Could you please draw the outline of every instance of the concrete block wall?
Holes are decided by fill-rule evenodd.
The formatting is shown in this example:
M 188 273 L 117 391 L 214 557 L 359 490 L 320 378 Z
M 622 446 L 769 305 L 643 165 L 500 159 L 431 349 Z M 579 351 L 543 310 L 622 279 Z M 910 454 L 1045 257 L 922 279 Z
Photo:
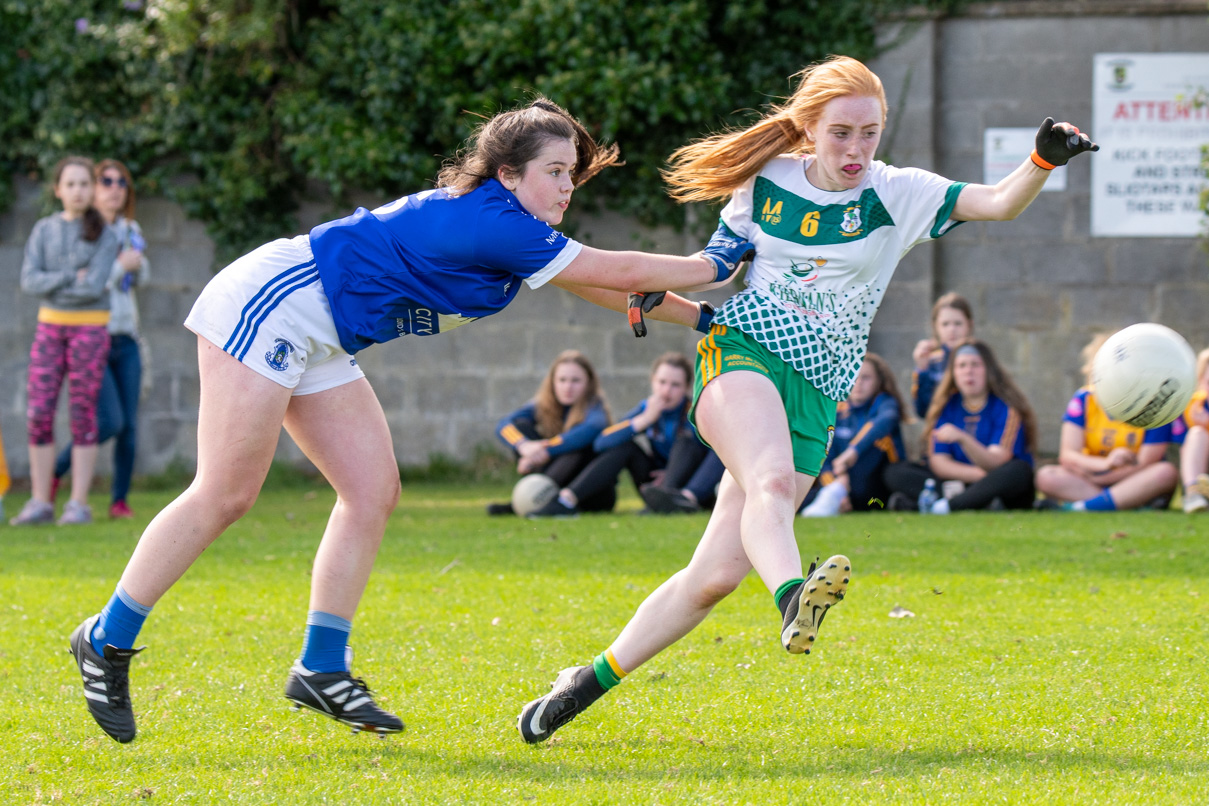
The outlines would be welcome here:
M 913 343 L 927 333 L 931 300 L 950 289 L 965 295 L 974 306 L 978 335 L 989 342 L 1030 399 L 1038 415 L 1041 452 L 1055 454 L 1064 405 L 1082 382 L 1079 352 L 1095 333 L 1142 321 L 1156 321 L 1177 329 L 1198 351 L 1209 346 L 1209 258 L 1203 238 L 1091 238 L 1090 233 L 1090 160 L 1072 161 L 1066 191 L 1043 194 L 1014 222 L 965 223 L 934 243 L 916 248 L 895 277 L 874 329 L 870 348 L 887 355 L 908 382 Z M 919 129 L 886 134 L 911 148 L 891 155 L 895 163 L 921 165 L 958 181 L 982 181 L 983 133 L 987 127 L 1033 127 L 1049 114 L 1089 129 L 1092 124 L 1092 69 L 1096 52 L 1209 52 L 1209 11 L 1202 2 L 1004 2 L 975 4 L 964 17 L 941 20 L 915 20 L 886 27 L 885 36 L 906 36 L 906 42 L 871 65 L 883 78 L 892 108 L 891 121 L 904 105 Z M 906 94 L 900 78 L 909 74 L 912 80 Z
M 992 344 L 1033 403 L 1040 418 L 1042 452 L 1055 453 L 1062 409 L 1080 381 L 1078 351 L 1095 331 L 1145 320 L 1160 321 L 1184 333 L 1198 350 L 1209 345 L 1209 256 L 1198 239 L 1092 239 L 1089 234 L 1089 164 L 1077 159 L 1070 170 L 1067 192 L 1043 194 L 1017 222 L 963 225 L 936 243 L 915 248 L 901 264 L 874 326 L 871 348 L 888 357 L 908 385 L 911 349 L 927 332 L 931 301 L 946 290 L 959 290 L 974 304 L 978 334 Z M 1099 51 L 1209 51 L 1209 15 L 1203 2 L 1025 1 L 978 4 L 960 19 L 913 19 L 885 26 L 882 35 L 901 44 L 872 64 L 886 86 L 892 109 L 882 155 L 896 164 L 922 166 L 957 180 L 982 181 L 982 131 L 989 126 L 1034 126 L 1047 114 L 1090 125 L 1092 56 Z M 369 349 L 359 357 L 386 410 L 400 463 L 424 464 L 434 452 L 466 460 L 481 443 L 492 443 L 494 421 L 530 397 L 555 354 L 568 347 L 583 350 L 597 367 L 616 415 L 646 396 L 649 363 L 666 349 L 694 353 L 696 333 L 655 322 L 647 339 L 634 340 L 622 315 L 604 311 L 556 289 L 524 290 L 506 312 L 434 338 L 409 337 Z M 154 278 L 141 297 L 144 331 L 150 350 L 150 384 L 141 409 L 138 472 L 159 472 L 173 460 L 194 461 L 198 391 L 194 336 L 179 324 L 214 269 L 214 249 L 202 226 L 165 199 L 141 199 L 137 216 L 146 233 Z M 17 292 L 23 244 L 41 209 L 42 188 L 18 176 L 15 202 L 0 218 L 0 308 L 0 423 L 13 476 L 26 476 L 25 380 L 37 302 Z M 697 239 L 667 230 L 650 230 L 612 214 L 584 215 L 572 210 L 576 237 L 593 246 L 688 254 L 701 246 Z M 299 214 L 300 231 L 349 210 L 336 208 L 318 189 Z M 303 463 L 299 450 L 283 435 L 278 458 Z M 371 207 L 386 200 L 367 196 L 352 203 Z M 110 448 L 102 449 L 100 472 L 107 473 Z M 62 412 L 57 432 L 67 438 L 67 419 Z

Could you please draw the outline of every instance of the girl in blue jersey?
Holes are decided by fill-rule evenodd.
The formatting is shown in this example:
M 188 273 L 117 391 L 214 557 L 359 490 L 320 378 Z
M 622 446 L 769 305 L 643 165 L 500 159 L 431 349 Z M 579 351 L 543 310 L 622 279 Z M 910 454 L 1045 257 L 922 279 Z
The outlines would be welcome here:
M 549 694 L 524 706 L 517 723 L 525 742 L 541 742 L 649 659 L 694 629 L 754 568 L 780 610 L 780 643 L 789 653 L 804 654 L 811 648 L 824 613 L 845 594 L 851 566 L 840 554 L 805 572 L 794 533 L 794 515 L 824 462 L 838 402 L 846 399 L 862 363 L 873 318 L 900 258 L 916 244 L 938 238 L 962 220 L 1012 220 L 1034 200 L 1054 166 L 1096 146 L 1073 126 L 1047 118 L 1037 132 L 1035 153 L 995 186 L 957 183 L 920 169 L 892 167 L 874 158 L 885 125 L 887 105 L 880 79 L 855 59 L 835 57 L 806 69 L 792 97 L 747 129 L 728 132 L 690 144 L 675 153 L 667 176 L 674 197 L 685 202 L 727 200 L 716 237 L 739 237 L 756 244 L 757 255 L 745 278 L 748 285 L 719 308 L 711 334 L 699 344 L 692 417 L 699 434 L 717 453 L 727 468 L 710 521 L 690 562 L 649 596 L 613 643 L 590 664 L 561 671 Z
M 314 560 L 309 612 L 301 657 L 288 676 L 286 697 L 360 729 L 387 733 L 402 730 L 401 720 L 377 706 L 362 681 L 351 676 L 345 656 L 351 624 L 400 488 L 390 430 L 380 404 L 352 355 L 366 346 L 404 336 L 429 336 L 504 309 L 522 284 L 558 286 L 619 312 L 627 310 L 627 291 L 690 288 L 727 279 L 753 247 L 740 238 L 714 239 L 701 254 L 685 257 L 593 249 L 556 231 L 576 187 L 618 160 L 617 148 L 599 146 L 575 118 L 548 100 L 539 97 L 523 107 L 497 115 L 481 125 L 463 152 L 440 172 L 437 188 L 318 226 L 308 234 L 267 244 L 225 268 L 206 286 L 185 323 L 198 334 L 200 380 L 197 473 L 192 485 L 148 525 L 104 611 L 85 620 L 70 637 L 89 711 L 112 739 L 129 742 L 137 733 L 129 696 L 128 671 L 136 637 L 149 611 L 212 542 L 253 505 L 270 465 L 283 425 L 339 496 Z M 707 328 L 710 311 L 684 298 L 671 297 L 653 316 L 692 327 Z
M 938 499 L 929 511 L 933 514 L 946 514 L 950 511 L 987 508 L 1030 509 L 1035 498 L 1032 454 L 1035 449 L 1036 423 L 1030 404 L 984 342 L 969 339 L 951 351 L 950 362 L 927 413 L 924 437 L 927 467 L 902 462 L 887 469 L 884 479 L 893 491 L 889 508 L 913 510 L 928 478 L 938 483 L 959 482 L 957 493 Z
M 1178 440 L 1175 429 L 1184 427 L 1182 420 L 1152 429 L 1137 428 L 1110 418 L 1099 404 L 1090 385 L 1092 358 L 1110 334 L 1105 333 L 1097 336 L 1082 349 L 1085 386 L 1078 390 L 1067 405 L 1061 428 L 1058 464 L 1042 466 L 1036 473 L 1036 486 L 1047 498 L 1041 508 L 1052 508 L 1055 503 L 1064 509 L 1098 511 L 1134 509 L 1159 498 L 1169 498 L 1180 478 L 1176 465 L 1164 459 L 1169 444 Z
M 570 517 L 581 511 L 600 510 L 592 503 L 607 501 L 610 510 L 616 499 L 616 484 L 622 469 L 628 469 L 636 487 L 650 483 L 676 462 L 675 472 L 685 476 L 672 479 L 678 485 L 684 484 L 708 451 L 697 439 L 688 420 L 688 391 L 691 385 L 692 368 L 686 357 L 678 353 L 667 353 L 655 360 L 650 377 L 650 396 L 638 404 L 617 423 L 607 428 L 595 438 L 592 448 L 598 455 L 570 482 L 560 482 L 559 495 L 531 515 L 538 517 Z
M 876 353 L 867 353 L 847 400 L 837 406 L 835 436 L 818 478 L 814 498 L 799 514 L 809 517 L 831 516 L 854 510 L 881 509 L 889 495 L 882 477 L 886 467 L 903 460 L 905 452 L 900 425 L 905 404 L 888 362 Z
M 539 472 L 549 477 L 561 487 L 575 478 L 595 457 L 594 441 L 611 421 L 608 405 L 591 362 L 577 350 L 565 350 L 556 357 L 532 400 L 499 421 L 496 434 L 516 455 L 518 473 L 525 475 Z M 600 495 L 585 497 L 583 508 L 590 511 L 611 510 L 616 500 L 611 488 Z M 488 504 L 488 515 L 513 514 L 511 503 Z
M 917 416 L 925 418 L 936 388 L 944 374 L 952 348 L 973 336 L 974 323 L 972 309 L 969 302 L 956 292 L 949 292 L 937 299 L 932 310 L 932 338 L 920 340 L 913 351 L 912 398 Z

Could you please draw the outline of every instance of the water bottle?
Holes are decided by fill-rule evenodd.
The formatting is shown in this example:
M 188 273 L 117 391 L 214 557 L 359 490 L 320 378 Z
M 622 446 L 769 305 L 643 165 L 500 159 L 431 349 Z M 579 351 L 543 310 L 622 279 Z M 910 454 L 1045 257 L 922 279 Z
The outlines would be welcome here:
M 930 514 L 933 506 L 938 499 L 936 483 L 934 479 L 930 478 L 925 483 L 924 489 L 920 493 L 918 501 L 919 513 Z
M 130 248 L 137 251 L 141 252 L 145 251 L 146 244 L 144 238 L 138 230 L 131 229 L 129 234 Z M 133 284 L 133 273 L 127 272 L 122 278 L 120 284 L 121 291 L 128 292 Z

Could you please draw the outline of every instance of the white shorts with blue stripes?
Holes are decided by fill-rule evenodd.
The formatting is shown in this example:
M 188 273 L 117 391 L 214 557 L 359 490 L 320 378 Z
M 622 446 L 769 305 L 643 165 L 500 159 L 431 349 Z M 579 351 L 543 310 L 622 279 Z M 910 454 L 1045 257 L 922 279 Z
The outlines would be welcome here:
M 227 266 L 206 285 L 184 323 L 187 328 L 216 345 L 259 374 L 292 390 L 294 395 L 314 394 L 365 377 L 357 362 L 340 345 L 329 303 L 322 286 L 307 234 L 290 239 L 280 239 L 260 247 Z

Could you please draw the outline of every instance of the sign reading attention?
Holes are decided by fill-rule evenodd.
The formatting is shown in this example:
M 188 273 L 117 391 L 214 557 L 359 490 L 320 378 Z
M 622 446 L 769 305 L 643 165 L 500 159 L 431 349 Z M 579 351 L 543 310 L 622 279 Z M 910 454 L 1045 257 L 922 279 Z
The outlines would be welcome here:
M 1092 138 L 1101 145 L 1101 151 L 1092 155 L 1091 180 L 1091 235 L 1098 237 L 1194 237 L 1204 234 L 1207 219 L 1198 199 L 1207 182 L 1202 164 L 1202 146 L 1209 144 L 1209 107 L 1203 103 L 1209 84 L 1209 53 L 1164 54 L 1136 53 L 1132 54 L 1098 54 L 1094 57 Z

